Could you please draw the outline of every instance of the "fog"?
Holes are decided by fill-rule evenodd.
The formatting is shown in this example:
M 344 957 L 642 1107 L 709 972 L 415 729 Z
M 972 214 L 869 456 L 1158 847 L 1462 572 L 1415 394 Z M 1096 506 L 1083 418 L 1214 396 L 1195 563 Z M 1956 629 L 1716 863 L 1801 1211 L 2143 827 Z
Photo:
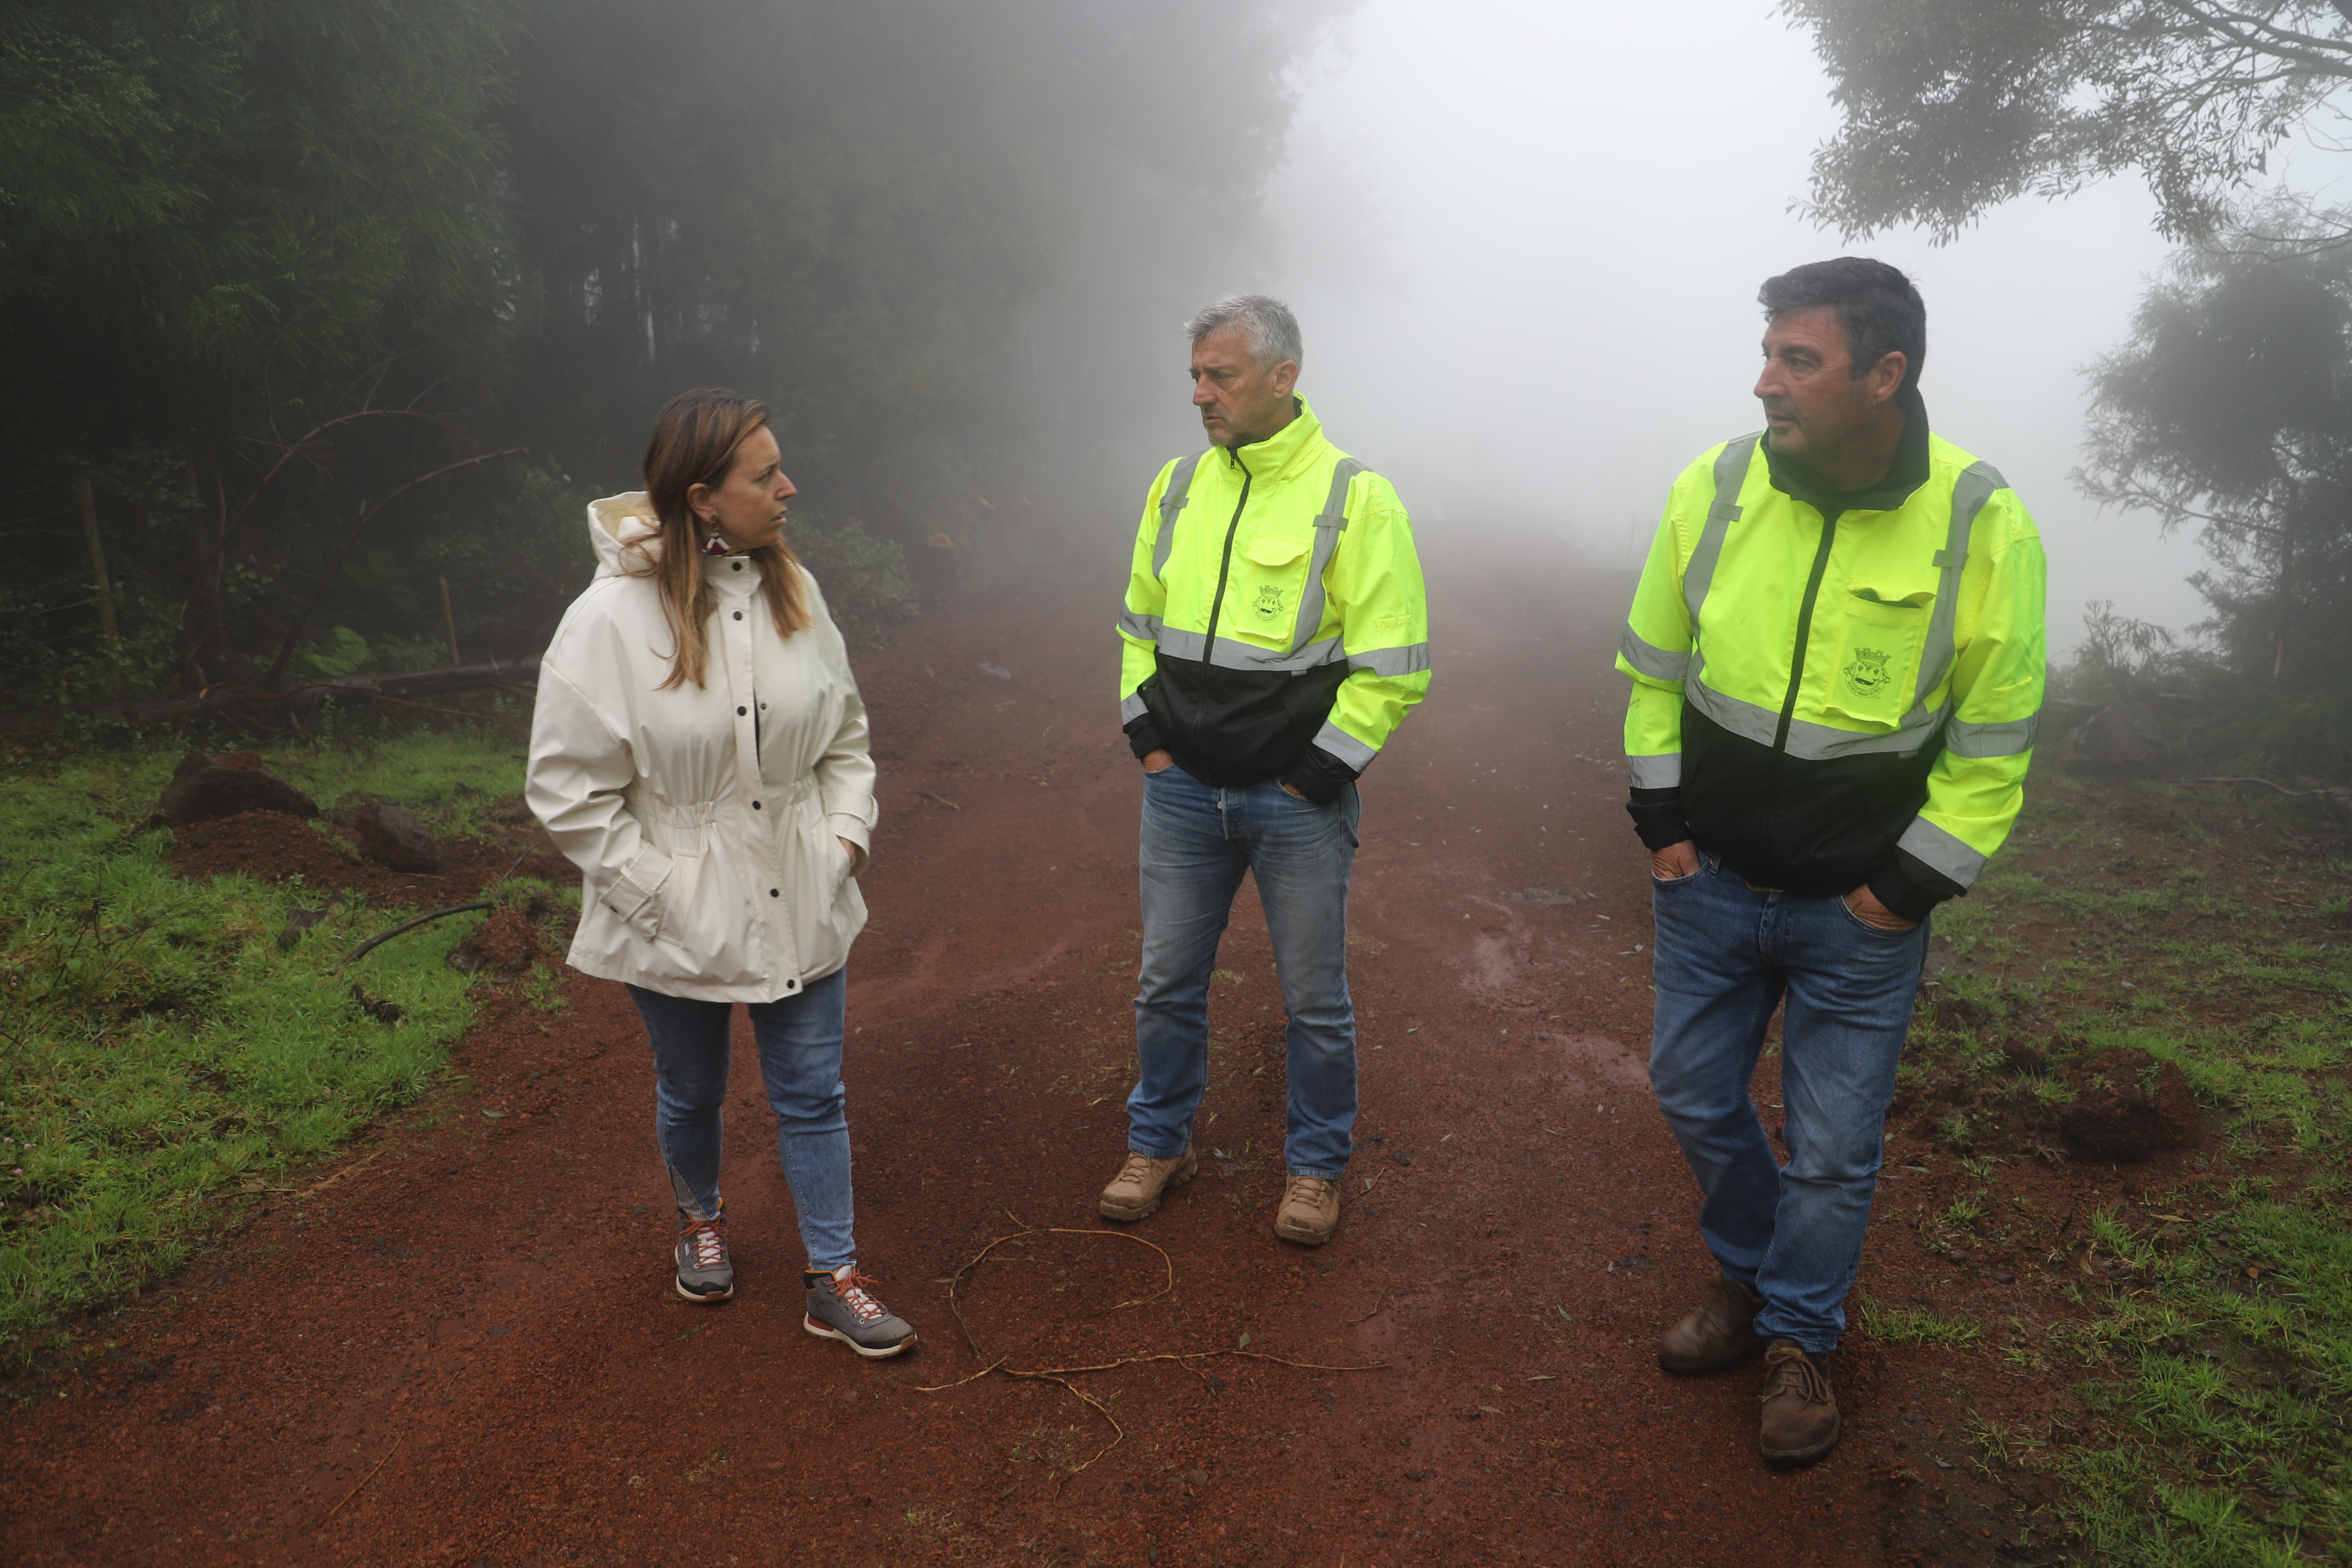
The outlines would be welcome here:
M 2001 469 L 2037 519 L 2048 546 L 2053 652 L 2079 641 L 2081 605 L 2095 597 L 2176 628 L 2202 618 L 2203 605 L 2184 580 L 2203 560 L 2193 535 L 2161 538 L 2150 518 L 2098 510 L 2070 483 L 2085 423 L 2084 367 L 2123 340 L 2140 293 L 2168 256 L 2138 184 L 2116 180 L 2059 203 L 2011 203 L 1945 247 L 1903 231 L 1849 246 L 1790 210 L 1836 116 L 1809 41 L 1755 0 L 1702 0 L 1667 9 L 1564 7 L 1483 0 L 1442 6 L 1370 0 L 1328 42 L 1307 68 L 1288 158 L 1266 201 L 1281 238 L 1279 258 L 1230 286 L 1268 288 L 1297 308 L 1307 348 L 1302 386 L 1338 443 L 1390 474 L 1414 511 L 1424 551 L 1443 551 L 1450 530 L 1471 544 L 1481 521 L 1520 519 L 1567 533 L 1599 565 L 1637 562 L 1675 472 L 1707 446 L 1760 425 L 1749 391 L 1759 364 L 1757 285 L 1790 264 L 1852 251 L 1882 257 L 1915 278 L 1929 307 L 1929 348 L 1921 385 L 1936 430 Z M 1168 450 L 1194 437 L 1171 397 Z

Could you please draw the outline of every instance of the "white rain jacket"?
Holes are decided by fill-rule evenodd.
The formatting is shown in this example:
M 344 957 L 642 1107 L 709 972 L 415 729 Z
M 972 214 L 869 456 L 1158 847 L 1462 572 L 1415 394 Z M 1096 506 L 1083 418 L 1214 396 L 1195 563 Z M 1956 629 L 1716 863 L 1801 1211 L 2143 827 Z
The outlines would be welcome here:
M 568 960 L 579 971 L 669 995 L 715 1001 L 766 1002 L 789 996 L 843 966 L 867 914 L 857 884 L 877 816 L 866 716 L 838 632 L 812 576 L 800 577 L 812 624 L 789 638 L 778 637 L 754 563 L 738 555 L 703 561 L 717 599 L 704 685 L 656 689 L 670 675 L 672 642 L 653 581 L 623 574 L 623 544 L 656 531 L 648 497 L 637 491 L 592 502 L 588 518 L 599 571 L 562 620 L 541 668 L 527 778 L 528 804 L 584 879 L 582 919 Z

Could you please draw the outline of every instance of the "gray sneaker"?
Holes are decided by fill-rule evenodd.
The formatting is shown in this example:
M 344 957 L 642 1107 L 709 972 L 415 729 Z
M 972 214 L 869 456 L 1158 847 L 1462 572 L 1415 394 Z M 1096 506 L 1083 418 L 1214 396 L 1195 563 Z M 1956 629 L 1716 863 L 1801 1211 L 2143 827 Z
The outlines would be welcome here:
M 676 1268 L 675 1289 L 680 1297 L 694 1302 L 717 1302 L 732 1298 L 734 1276 L 725 1234 L 724 1200 L 720 1198 L 716 1214 L 705 1215 L 673 1170 L 673 1184 L 677 1208 L 679 1230 L 674 1250 Z
M 806 1270 L 803 1275 L 807 1303 L 803 1327 L 811 1335 L 841 1341 L 865 1359 L 881 1359 L 896 1355 L 917 1342 L 916 1331 L 874 1299 L 865 1288 L 879 1282 L 857 1272 L 854 1262 L 835 1271 Z

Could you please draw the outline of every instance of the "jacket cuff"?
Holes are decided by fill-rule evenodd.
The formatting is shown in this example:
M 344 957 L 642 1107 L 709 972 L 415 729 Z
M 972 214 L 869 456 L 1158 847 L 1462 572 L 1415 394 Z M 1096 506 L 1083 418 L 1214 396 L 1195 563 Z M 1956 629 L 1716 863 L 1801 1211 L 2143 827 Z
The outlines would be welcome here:
M 1907 852 L 1897 849 L 1888 863 L 1869 877 L 1865 883 L 1882 906 L 1901 919 L 1916 921 L 1926 920 L 1940 901 L 1965 895 L 1965 889 Z
M 656 940 L 660 929 L 660 892 L 668 879 L 672 867 L 671 857 L 649 844 L 642 844 L 637 854 L 615 874 L 604 889 L 601 900 L 627 925 L 647 941 Z
M 1318 746 L 1310 745 L 1281 781 L 1311 803 L 1319 805 L 1327 805 L 1338 799 L 1345 786 L 1359 776 L 1359 773 Z
M 1632 788 L 1627 808 L 1642 843 L 1654 851 L 1665 848 L 1692 837 L 1684 820 L 1679 788 Z
M 831 813 L 826 817 L 828 828 L 837 837 L 853 845 L 853 875 L 863 875 L 870 860 L 870 827 L 862 817 L 848 813 Z
M 1147 711 L 1123 726 L 1135 759 L 1140 762 L 1155 751 L 1169 749 L 1158 727 L 1155 717 Z

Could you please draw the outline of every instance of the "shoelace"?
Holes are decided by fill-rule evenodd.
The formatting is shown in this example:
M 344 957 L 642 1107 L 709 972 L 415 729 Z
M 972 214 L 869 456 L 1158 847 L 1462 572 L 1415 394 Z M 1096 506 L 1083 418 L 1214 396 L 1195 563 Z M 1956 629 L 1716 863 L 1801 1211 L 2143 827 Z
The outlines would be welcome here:
M 1832 1401 L 1825 1375 L 1810 1356 L 1800 1353 L 1776 1361 L 1759 1399 L 1768 1401 L 1785 1392 L 1794 1392 L 1806 1404 L 1826 1404 Z
M 831 1288 L 835 1295 L 849 1307 L 859 1323 L 869 1323 L 888 1316 L 887 1311 L 867 1293 L 864 1287 L 878 1284 L 880 1280 L 854 1269 L 848 1278 L 835 1281 Z
M 723 1266 L 728 1261 L 724 1236 L 714 1220 L 697 1219 L 690 1222 L 683 1237 L 692 1247 L 695 1267 L 707 1268 Z
M 1121 1181 L 1133 1180 L 1140 1182 L 1148 1179 L 1152 1160 L 1139 1152 L 1130 1152 L 1119 1177 Z
M 1291 1175 L 1286 1181 L 1286 1202 L 1295 1197 L 1312 1203 L 1319 1203 L 1323 1189 L 1334 1184 L 1324 1179 L 1308 1176 Z

